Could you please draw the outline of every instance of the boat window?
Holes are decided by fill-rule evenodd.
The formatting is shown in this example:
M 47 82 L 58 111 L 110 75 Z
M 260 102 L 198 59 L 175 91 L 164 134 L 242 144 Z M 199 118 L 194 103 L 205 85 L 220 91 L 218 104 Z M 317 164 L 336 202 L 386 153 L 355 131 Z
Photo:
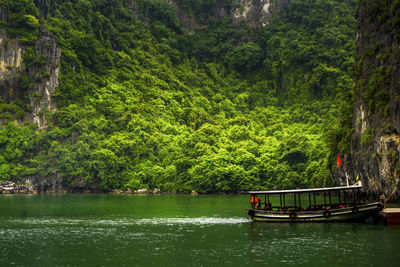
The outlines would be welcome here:
M 254 202 L 252 202 L 252 208 L 260 208 L 265 210 L 282 211 L 295 211 L 312 210 L 310 211 L 319 210 L 345 208 L 352 205 L 361 203 L 361 195 L 359 187 L 354 189 L 344 190 L 329 190 L 320 192 L 316 191 L 306 192 L 308 191 L 298 192 L 271 194 L 262 193 L 258 194 L 251 194 L 251 196 L 257 198 L 259 205 L 256 206 Z

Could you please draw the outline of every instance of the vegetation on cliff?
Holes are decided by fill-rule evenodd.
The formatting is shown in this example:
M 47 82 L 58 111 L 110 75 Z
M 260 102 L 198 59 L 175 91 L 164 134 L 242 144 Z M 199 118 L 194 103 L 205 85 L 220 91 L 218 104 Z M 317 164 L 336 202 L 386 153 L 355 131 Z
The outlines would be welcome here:
M 378 196 L 383 192 L 387 195 L 387 200 L 399 199 L 400 193 L 399 179 L 398 175 L 400 166 L 399 144 L 400 120 L 399 114 L 400 106 L 400 85 L 399 81 L 400 73 L 400 0 L 359 0 L 356 15 L 356 25 L 357 37 L 355 51 L 355 61 L 354 76 L 355 80 L 354 97 L 353 132 L 351 136 L 351 148 L 344 161 L 345 168 L 335 177 L 336 181 L 340 182 L 341 177 L 359 177 L 367 191 Z
M 231 192 L 259 188 L 289 188 L 327 185 L 335 153 L 347 147 L 339 143 L 349 132 L 345 125 L 350 115 L 352 81 L 351 74 L 353 63 L 355 1 L 313 0 L 308 1 L 292 0 L 280 17 L 274 17 L 266 27 L 250 28 L 245 21 L 234 25 L 229 17 L 219 20 L 212 20 L 206 16 L 207 6 L 197 6 L 198 1 L 177 1 L 182 7 L 191 9 L 197 17 L 210 20 L 207 29 L 191 33 L 180 25 L 173 7 L 163 1 L 139 1 L 139 20 L 130 7 L 130 1 L 114 0 L 84 0 L 68 1 L 54 0 L 54 11 L 39 19 L 37 9 L 18 9 L 18 18 L 26 17 L 24 22 L 2 22 L 9 33 L 18 33 L 21 37 L 36 33 L 36 21 L 40 21 L 40 26 L 56 35 L 62 51 L 60 84 L 53 96 L 59 110 L 47 115 L 48 127 L 40 132 L 32 125 L 15 125 L 11 120 L 0 128 L 0 179 L 23 179 L 32 175 L 47 177 L 59 174 L 66 188 L 98 188 L 102 190 L 155 187 L 165 190 L 212 192 Z M 33 0 L 3 1 L 0 4 L 13 12 L 9 4 L 32 7 Z M 29 55 L 32 51 L 28 46 L 23 57 L 27 65 L 41 55 Z M 2 108 L 3 117 L 14 115 L 11 110 Z M 19 27 L 28 20 L 27 27 Z M 10 104 L 0 103 L 0 108 Z M 32 44 L 29 38 L 24 44 Z

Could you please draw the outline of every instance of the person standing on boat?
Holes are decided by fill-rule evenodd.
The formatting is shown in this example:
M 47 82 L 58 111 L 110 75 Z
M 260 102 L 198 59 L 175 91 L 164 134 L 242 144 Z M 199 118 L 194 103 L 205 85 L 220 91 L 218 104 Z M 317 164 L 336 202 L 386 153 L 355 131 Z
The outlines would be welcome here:
M 385 195 L 383 192 L 382 194 L 379 198 L 381 203 L 382 203 L 382 204 L 385 209 L 385 204 L 386 200 L 385 199 Z
M 251 205 L 253 209 L 257 207 L 258 207 L 259 203 L 259 200 L 257 196 L 255 195 L 251 195 Z

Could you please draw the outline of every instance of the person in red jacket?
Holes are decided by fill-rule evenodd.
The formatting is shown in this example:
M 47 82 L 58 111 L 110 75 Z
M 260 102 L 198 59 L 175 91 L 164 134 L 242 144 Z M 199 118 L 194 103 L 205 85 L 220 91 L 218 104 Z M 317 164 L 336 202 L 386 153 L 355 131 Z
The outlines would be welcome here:
M 255 195 L 251 195 L 251 205 L 253 209 L 257 207 L 258 207 L 259 203 L 259 200 L 257 196 Z

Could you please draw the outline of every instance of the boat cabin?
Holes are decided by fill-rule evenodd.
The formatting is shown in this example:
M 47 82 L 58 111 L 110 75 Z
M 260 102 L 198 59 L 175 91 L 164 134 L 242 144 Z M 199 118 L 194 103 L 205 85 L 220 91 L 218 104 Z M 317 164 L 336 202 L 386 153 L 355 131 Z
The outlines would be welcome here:
M 252 209 L 262 209 L 272 211 L 280 211 L 284 212 L 299 211 L 311 211 L 331 209 L 344 208 L 361 204 L 363 202 L 361 199 L 361 185 L 357 185 L 355 186 L 329 187 L 325 188 L 304 189 L 284 190 L 262 191 L 250 191 L 250 200 Z

